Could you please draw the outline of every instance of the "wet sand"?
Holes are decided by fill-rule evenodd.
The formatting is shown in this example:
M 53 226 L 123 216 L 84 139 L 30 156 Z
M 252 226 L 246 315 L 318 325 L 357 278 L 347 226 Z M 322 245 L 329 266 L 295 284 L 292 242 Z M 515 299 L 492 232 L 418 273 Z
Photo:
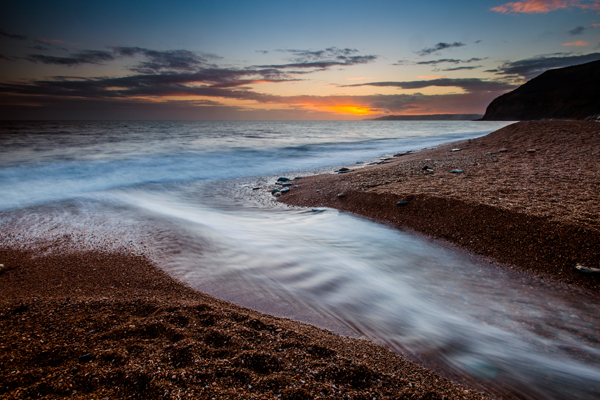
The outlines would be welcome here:
M 326 206 L 353 213 L 403 229 L 413 230 L 433 238 L 448 242 L 468 251 L 553 282 L 558 285 L 573 285 L 598 294 L 600 290 L 600 274 L 583 273 L 575 267 L 581 265 L 590 268 L 600 268 L 600 124 L 593 122 L 571 121 L 537 121 L 512 124 L 484 137 L 396 156 L 372 166 L 346 166 L 354 171 L 337 174 L 328 174 L 302 178 L 297 187 L 279 199 L 290 205 L 309 207 Z

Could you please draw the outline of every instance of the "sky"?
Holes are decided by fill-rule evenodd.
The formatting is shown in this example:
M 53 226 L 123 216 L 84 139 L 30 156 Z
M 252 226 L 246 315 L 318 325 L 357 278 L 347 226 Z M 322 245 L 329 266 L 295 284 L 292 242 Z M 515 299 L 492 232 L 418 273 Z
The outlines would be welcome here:
M 483 114 L 489 102 L 549 69 L 600 60 L 600 0 L 528 0 L 508 2 L 502 0 L 434 1 L 275 0 L 117 1 L 39 1 L 19 0 L 0 5 L 0 119 L 157 120 L 357 120 L 388 115 L 458 114 Z

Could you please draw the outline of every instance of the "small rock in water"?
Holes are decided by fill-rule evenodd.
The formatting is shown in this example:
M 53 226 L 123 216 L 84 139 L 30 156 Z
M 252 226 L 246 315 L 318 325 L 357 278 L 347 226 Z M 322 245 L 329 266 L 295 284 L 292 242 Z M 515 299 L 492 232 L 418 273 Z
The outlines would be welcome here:
M 282 183 L 281 186 L 283 187 L 292 186 L 292 183 Z
M 281 193 L 286 193 L 290 191 L 290 188 L 288 187 L 283 188 L 280 192 Z
M 278 189 L 273 189 L 271 192 L 271 194 L 275 195 L 275 194 L 280 192 L 280 190 Z
M 408 201 L 400 201 L 395 204 L 398 206 L 403 206 L 408 205 Z
M 253 187 L 252 190 L 258 190 L 261 188 L 259 187 Z
M 451 152 L 454 152 L 461 151 L 461 149 L 457 148 L 453 149 L 451 149 Z
M 289 178 L 285 177 L 279 177 L 277 180 L 277 182 L 286 182 L 290 180 Z
M 411 153 L 413 151 L 404 151 L 406 152 L 402 152 L 394 154 L 393 157 L 399 157 L 407 155 Z
M 303 177 L 297 176 L 293 179 L 296 180 L 300 179 Z
M 318 213 L 325 212 L 326 210 L 317 209 L 313 209 L 310 211 Z
M 463 170 L 458 169 L 454 169 L 450 172 L 453 173 L 459 173 L 457 174 L 463 173 Z
M 345 167 L 343 167 L 339 169 L 339 171 L 344 172 L 350 171 L 350 169 Z

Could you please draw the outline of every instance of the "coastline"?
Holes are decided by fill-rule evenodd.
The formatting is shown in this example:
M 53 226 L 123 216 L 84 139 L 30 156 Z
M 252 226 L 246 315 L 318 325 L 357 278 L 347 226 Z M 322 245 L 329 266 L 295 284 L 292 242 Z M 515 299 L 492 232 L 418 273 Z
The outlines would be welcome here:
M 597 173 L 600 168 L 600 125 L 594 122 L 570 121 L 537 121 L 515 123 L 483 137 L 399 155 L 376 165 L 353 167 L 341 174 L 318 175 L 303 178 L 299 187 L 280 197 L 280 201 L 292 206 L 315 207 L 329 207 L 352 213 L 402 229 L 407 229 L 456 245 L 460 248 L 562 286 L 578 287 L 596 294 L 600 293 L 600 274 L 583 273 L 574 267 L 580 265 L 590 268 L 600 268 L 600 177 Z
M 453 383 L 369 341 L 345 338 L 312 326 L 255 312 L 192 290 L 169 276 L 141 256 L 101 252 L 53 253 L 53 243 L 44 251 L 30 252 L 0 248 L 0 261 L 5 267 L 0 273 L 0 328 L 5 338 L 0 356 L 2 397 L 15 398 L 34 396 L 88 398 L 159 397 L 204 398 L 214 396 L 221 398 L 357 398 L 484 398 L 479 394 Z M 484 137 L 403 155 L 376 165 L 341 174 L 304 177 L 292 191 L 278 198 L 289 205 L 332 207 L 436 238 L 563 285 L 598 293 L 598 278 L 578 272 L 573 265 L 599 266 L 595 249 L 600 247 L 598 217 L 598 156 L 600 127 L 594 123 L 566 122 L 539 122 L 514 124 Z M 555 133 L 551 141 L 542 134 L 549 130 Z M 532 192 L 540 204 L 530 205 Z M 426 164 L 434 173 L 422 171 Z M 451 173 L 451 169 L 461 169 L 463 173 Z

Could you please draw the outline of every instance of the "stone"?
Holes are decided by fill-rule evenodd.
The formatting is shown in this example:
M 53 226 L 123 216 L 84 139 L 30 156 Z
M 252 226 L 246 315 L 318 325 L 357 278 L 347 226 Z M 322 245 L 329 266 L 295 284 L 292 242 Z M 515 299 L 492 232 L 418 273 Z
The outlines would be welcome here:
M 535 153 L 536 151 L 536 149 L 529 149 L 528 148 L 527 153 Z
M 289 178 L 285 177 L 279 177 L 277 180 L 277 182 L 286 182 L 290 180 Z
M 299 186 L 298 185 L 294 185 L 293 188 L 299 188 Z
M 431 169 L 431 167 L 427 165 L 425 165 L 422 169 L 423 171 Z
M 290 191 L 290 188 L 288 187 L 283 188 L 280 192 L 281 193 L 286 193 Z
M 503 152 L 507 152 L 509 151 L 505 148 L 501 148 L 498 152 L 505 153 Z
M 600 273 L 600 268 L 592 268 L 586 267 L 580 264 L 576 264 L 575 268 L 580 272 L 588 274 L 596 274 Z
M 453 173 L 459 173 L 457 174 L 463 173 L 463 170 L 458 169 L 454 169 L 450 172 Z
M 342 198 L 340 197 L 345 197 L 348 195 L 346 194 L 339 194 L 336 196 Z
M 351 171 L 349 168 L 343 167 L 338 170 L 338 171 L 342 172 L 346 172 Z
M 271 192 L 271 194 L 275 195 L 275 194 L 280 192 L 280 190 L 278 189 L 273 189 Z
M 259 187 L 253 187 L 252 190 L 258 190 L 261 188 Z
M 461 151 L 461 149 L 457 148 L 453 149 L 451 149 L 451 152 L 454 152 Z
M 395 204 L 398 206 L 403 206 L 408 205 L 408 201 L 400 201 Z
M 282 183 L 281 186 L 283 187 L 292 186 L 292 183 Z

